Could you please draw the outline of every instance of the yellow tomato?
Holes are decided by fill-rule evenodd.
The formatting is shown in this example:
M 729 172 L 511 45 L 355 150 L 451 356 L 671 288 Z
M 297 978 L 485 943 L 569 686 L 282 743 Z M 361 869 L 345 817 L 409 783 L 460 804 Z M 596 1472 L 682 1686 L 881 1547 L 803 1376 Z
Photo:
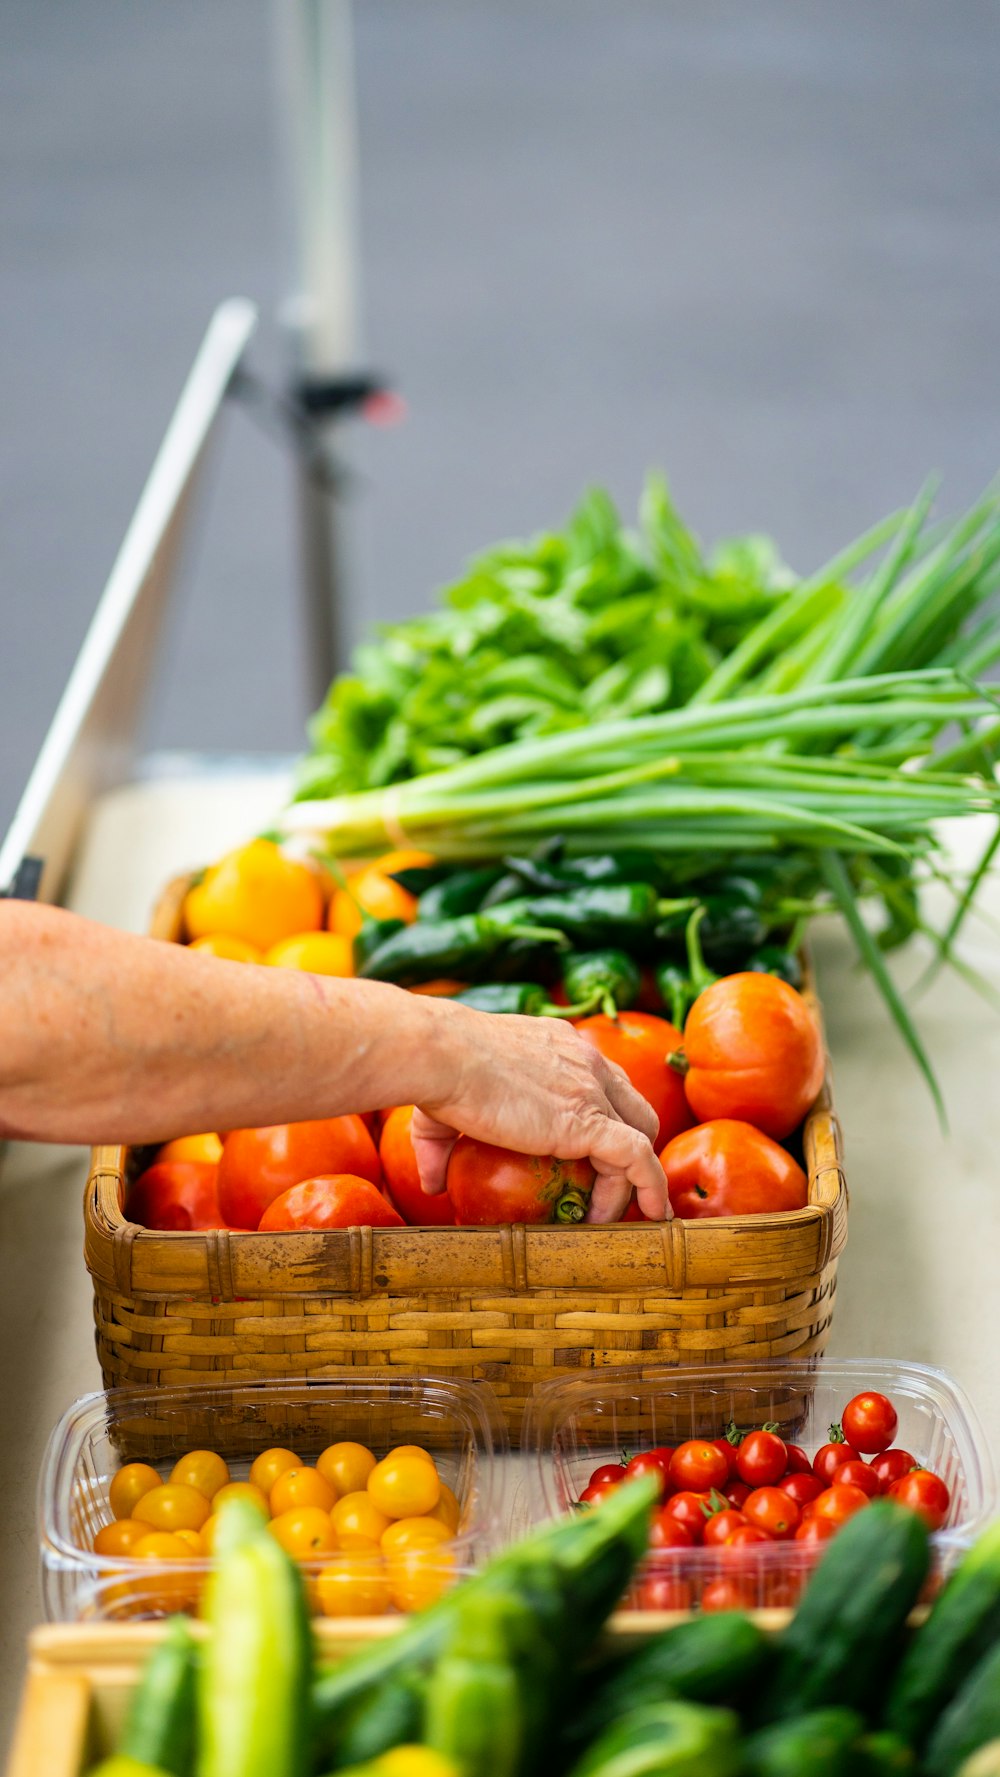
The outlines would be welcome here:
M 158 1531 L 170 1532 L 185 1529 L 199 1530 L 210 1514 L 211 1508 L 206 1496 L 191 1484 L 171 1482 L 152 1489 L 141 1497 L 134 1509 L 134 1518 Z
M 190 1564 L 194 1558 L 188 1545 L 179 1535 L 167 1532 L 152 1532 L 135 1547 L 133 1555 L 136 1560 L 154 1564 L 159 1570 L 142 1579 L 129 1583 L 134 1608 L 145 1612 L 154 1611 L 170 1612 L 191 1609 L 198 1594 L 198 1579 Z
M 441 1495 L 437 1504 L 427 1516 L 444 1524 L 453 1536 L 457 1533 L 461 1517 L 461 1507 L 453 1491 L 442 1481 L 441 1486 Z
M 203 1556 L 205 1552 L 203 1539 L 199 1532 L 190 1528 L 181 1528 L 173 1533 L 190 1549 L 193 1554 L 199 1557 Z
M 211 1501 L 212 1515 L 217 1514 L 228 1500 L 237 1498 L 245 1500 L 258 1507 L 264 1517 L 268 1517 L 268 1500 L 261 1488 L 251 1482 L 239 1481 L 229 1483 L 221 1488 Z
M 413 1548 L 431 1548 L 452 1540 L 452 1534 L 445 1524 L 431 1516 L 422 1516 L 394 1520 L 381 1537 L 381 1548 L 385 1554 L 392 1555 Z
M 170 1479 L 171 1483 L 184 1483 L 195 1488 L 210 1501 L 230 1480 L 230 1471 L 224 1459 L 212 1450 L 197 1450 L 188 1453 L 178 1460 L 171 1472 Z
M 135 1462 L 123 1466 L 112 1478 L 109 1490 L 109 1502 L 114 1516 L 119 1519 L 134 1517 L 134 1508 L 143 1495 L 162 1484 L 162 1478 L 154 1468 L 147 1464 Z
M 194 951 L 208 954 L 220 959 L 244 962 L 262 963 L 264 959 L 262 950 L 258 946 L 247 942 L 241 938 L 225 933 L 209 933 L 192 941 L 188 948 Z
M 250 1469 L 249 1480 L 267 1497 L 280 1475 L 289 1470 L 302 1466 L 301 1458 L 294 1452 L 284 1447 L 272 1447 L 257 1455 Z
M 327 1447 L 317 1459 L 316 1466 L 318 1471 L 332 1484 L 338 1495 L 342 1496 L 365 1489 L 368 1476 L 376 1464 L 376 1458 L 366 1446 L 355 1442 L 343 1441 Z
M 423 1447 L 411 1445 L 400 1445 L 391 1449 L 384 1460 L 388 1461 L 400 1457 L 418 1457 L 434 1466 L 434 1459 Z
M 344 1549 L 371 1549 L 378 1546 L 382 1534 L 388 1527 L 390 1520 L 376 1505 L 367 1491 L 356 1491 L 337 1501 L 331 1513 L 331 1521 L 340 1546 Z
M 453 1576 L 453 1557 L 447 1549 L 439 1545 L 431 1548 L 412 1548 L 387 1558 L 386 1565 L 390 1596 L 397 1609 L 406 1612 L 420 1610 L 435 1602 L 447 1588 Z
M 304 1466 L 286 1470 L 275 1482 L 270 1494 L 269 1502 L 272 1516 L 276 1517 L 292 1509 L 304 1507 L 316 1507 L 327 1513 L 331 1511 L 337 1500 L 336 1490 L 327 1479 L 314 1468 Z
M 273 1518 L 267 1527 L 287 1553 L 299 1559 L 337 1549 L 337 1539 L 328 1513 L 315 1506 L 307 1506 L 288 1510 Z
M 325 931 L 300 934 L 284 939 L 267 951 L 263 961 L 269 965 L 342 978 L 350 978 L 355 974 L 352 940 L 338 932 Z
M 440 1498 L 441 1484 L 435 1468 L 426 1456 L 401 1455 L 388 1457 L 376 1465 L 367 1479 L 367 1490 L 374 1503 L 387 1517 L 395 1519 L 419 1516 L 432 1511 Z
M 317 876 L 308 866 L 286 857 L 271 840 L 259 839 L 224 856 L 184 898 L 184 920 L 190 938 L 221 934 L 238 937 L 264 951 L 290 935 L 320 929 L 323 923 L 323 895 Z
M 407 1742 L 381 1754 L 376 1761 L 379 1777 L 461 1777 L 460 1769 L 452 1761 L 432 1748 Z
M 417 898 L 376 867 L 371 865 L 353 877 L 349 888 L 338 887 L 331 898 L 328 919 L 329 930 L 351 940 L 361 931 L 363 912 L 378 920 L 398 919 L 410 923 L 416 918 Z
M 338 1557 L 321 1569 L 315 1584 L 316 1597 L 320 1609 L 326 1617 L 354 1617 L 381 1615 L 388 1609 L 390 1601 L 388 1582 L 381 1561 L 377 1559 L 367 1561 L 362 1557 L 346 1555 Z
M 191 1161 L 216 1165 L 221 1158 L 222 1144 L 217 1133 L 204 1133 L 175 1139 L 163 1145 L 157 1152 L 155 1157 L 156 1163 L 176 1161 Z
M 150 1533 L 149 1526 L 133 1519 L 120 1519 L 102 1527 L 94 1538 L 93 1549 L 96 1554 L 112 1557 L 130 1557 L 138 1542 L 148 1537 Z
M 200 1536 L 204 1553 L 207 1557 L 213 1555 L 215 1551 L 214 1547 L 215 1537 L 218 1531 L 219 1517 L 217 1513 L 213 1513 L 201 1528 Z

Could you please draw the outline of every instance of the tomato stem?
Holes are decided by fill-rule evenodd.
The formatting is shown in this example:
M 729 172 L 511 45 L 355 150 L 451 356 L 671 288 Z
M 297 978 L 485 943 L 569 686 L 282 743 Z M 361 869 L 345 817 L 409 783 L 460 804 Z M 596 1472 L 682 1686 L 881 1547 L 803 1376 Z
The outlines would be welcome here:
M 560 1223 L 579 1223 L 585 1219 L 589 1201 L 589 1194 L 585 1194 L 576 1188 L 570 1188 L 563 1192 L 555 1207 L 554 1220 Z
M 846 1443 L 846 1438 L 842 1426 L 838 1423 L 829 1425 L 829 1441 L 832 1443 Z

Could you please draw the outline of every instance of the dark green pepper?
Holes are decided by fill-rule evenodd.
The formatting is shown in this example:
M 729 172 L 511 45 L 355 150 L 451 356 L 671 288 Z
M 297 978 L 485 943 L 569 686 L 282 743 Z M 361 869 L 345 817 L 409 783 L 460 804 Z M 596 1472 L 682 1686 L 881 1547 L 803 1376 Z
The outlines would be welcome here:
M 353 957 L 355 972 L 361 973 L 369 957 L 388 939 L 407 929 L 406 921 L 398 919 L 377 920 L 363 914 L 362 927 L 353 940 Z
M 696 996 L 688 971 L 673 961 L 667 961 L 657 966 L 654 972 L 656 985 L 671 1022 L 678 1030 L 682 1030 L 688 1009 Z
M 648 939 L 661 916 L 663 904 L 652 884 L 640 883 L 583 888 L 560 895 L 521 897 L 491 909 L 490 919 L 514 925 L 527 923 L 558 929 L 578 944 L 589 945 L 633 943 Z
M 633 1005 L 641 988 L 641 974 L 635 962 L 621 949 L 607 948 L 602 950 L 571 955 L 564 960 L 562 967 L 562 984 L 576 1014 L 601 1008 L 608 1016 L 614 1017 L 618 1010 Z
M 501 873 L 496 867 L 454 872 L 422 893 L 418 901 L 418 919 L 432 921 L 478 911 L 482 906 L 485 894 L 500 880 Z
M 517 938 L 530 938 L 533 942 L 564 944 L 565 940 L 559 930 L 531 921 L 499 920 L 494 916 L 468 914 L 433 923 L 418 921 L 391 936 L 370 955 L 358 972 L 362 976 L 408 986 L 441 976 L 464 978 L 486 962 L 504 945 Z
M 743 967 L 749 972 L 762 972 L 775 975 L 797 990 L 801 989 L 803 978 L 803 971 L 799 957 L 792 951 L 783 949 L 779 946 L 765 946 L 748 959 Z
M 456 1001 L 480 1011 L 498 1014 L 544 1015 L 550 1009 L 551 1003 L 545 989 L 537 984 L 520 982 L 491 982 L 472 986 L 454 996 Z
M 633 848 L 615 853 L 600 854 L 560 860 L 511 857 L 504 857 L 504 865 L 524 886 L 540 894 L 560 894 L 571 888 L 604 885 L 617 885 L 644 882 L 657 886 L 662 882 L 663 867 L 656 855 Z

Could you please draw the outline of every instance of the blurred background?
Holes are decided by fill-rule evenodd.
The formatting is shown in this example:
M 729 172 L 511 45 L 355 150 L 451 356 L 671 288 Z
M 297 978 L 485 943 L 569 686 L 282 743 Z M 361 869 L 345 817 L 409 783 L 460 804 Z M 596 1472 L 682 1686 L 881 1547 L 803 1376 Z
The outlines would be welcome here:
M 358 0 L 355 12 L 367 360 L 394 379 L 410 406 L 406 424 L 391 431 L 351 430 L 354 485 L 349 632 L 420 609 L 479 545 L 561 521 L 585 485 L 602 481 L 631 513 L 647 464 L 666 469 L 683 512 L 706 539 L 751 527 L 773 532 L 793 566 L 805 570 L 914 491 L 930 468 L 944 473 L 943 510 L 968 502 L 1000 465 L 997 332 L 1000 313 L 1000 38 L 995 1 L 822 0 L 545 0 Z M 292 284 L 291 230 L 280 150 L 272 9 L 266 0 L 87 1 L 5 0 L 0 110 L 3 221 L 0 260 L 0 834 L 15 807 L 211 310 L 225 295 L 246 294 L 262 305 L 254 366 L 279 378 L 284 358 L 279 309 Z M 283 448 L 236 409 L 228 418 L 174 609 L 147 720 L 152 745 L 296 750 L 306 716 L 291 466 Z

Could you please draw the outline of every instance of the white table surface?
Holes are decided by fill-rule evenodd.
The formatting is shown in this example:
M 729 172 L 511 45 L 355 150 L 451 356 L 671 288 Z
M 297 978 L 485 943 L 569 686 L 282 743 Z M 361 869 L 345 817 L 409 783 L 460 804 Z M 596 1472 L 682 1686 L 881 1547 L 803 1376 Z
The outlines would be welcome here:
M 830 922 L 815 934 L 815 954 L 834 1067 L 836 1103 L 845 1130 L 850 1198 L 849 1245 L 841 1262 L 830 1355 L 907 1358 L 945 1368 L 966 1388 L 981 1416 L 995 1459 L 1000 1452 L 1000 1369 L 995 1361 L 994 1309 L 1000 1299 L 1000 1010 L 992 1009 L 949 972 L 918 1005 L 919 1023 L 946 1096 L 952 1133 L 941 1134 L 929 1096 L 839 924 Z M 82 1259 L 82 1193 L 87 1165 L 84 1151 L 15 1145 L 8 1149 L 0 1178 L 0 1392 L 6 1428 L 0 1443 L 0 1589 L 0 1721 L 8 1734 L 20 1685 L 25 1633 L 40 1618 L 35 1501 L 36 1475 L 51 1426 L 74 1398 L 101 1386 L 93 1345 L 92 1292 Z M 163 882 L 184 869 L 200 865 L 269 824 L 283 797 L 281 776 L 265 771 L 153 781 L 115 792 L 96 805 L 79 853 L 69 904 L 83 914 L 141 932 Z M 963 951 L 1000 994 L 1000 881 L 987 884 Z M 955 847 L 971 857 L 984 838 L 979 822 L 969 822 Z M 915 958 L 901 965 L 902 977 L 913 977 Z

